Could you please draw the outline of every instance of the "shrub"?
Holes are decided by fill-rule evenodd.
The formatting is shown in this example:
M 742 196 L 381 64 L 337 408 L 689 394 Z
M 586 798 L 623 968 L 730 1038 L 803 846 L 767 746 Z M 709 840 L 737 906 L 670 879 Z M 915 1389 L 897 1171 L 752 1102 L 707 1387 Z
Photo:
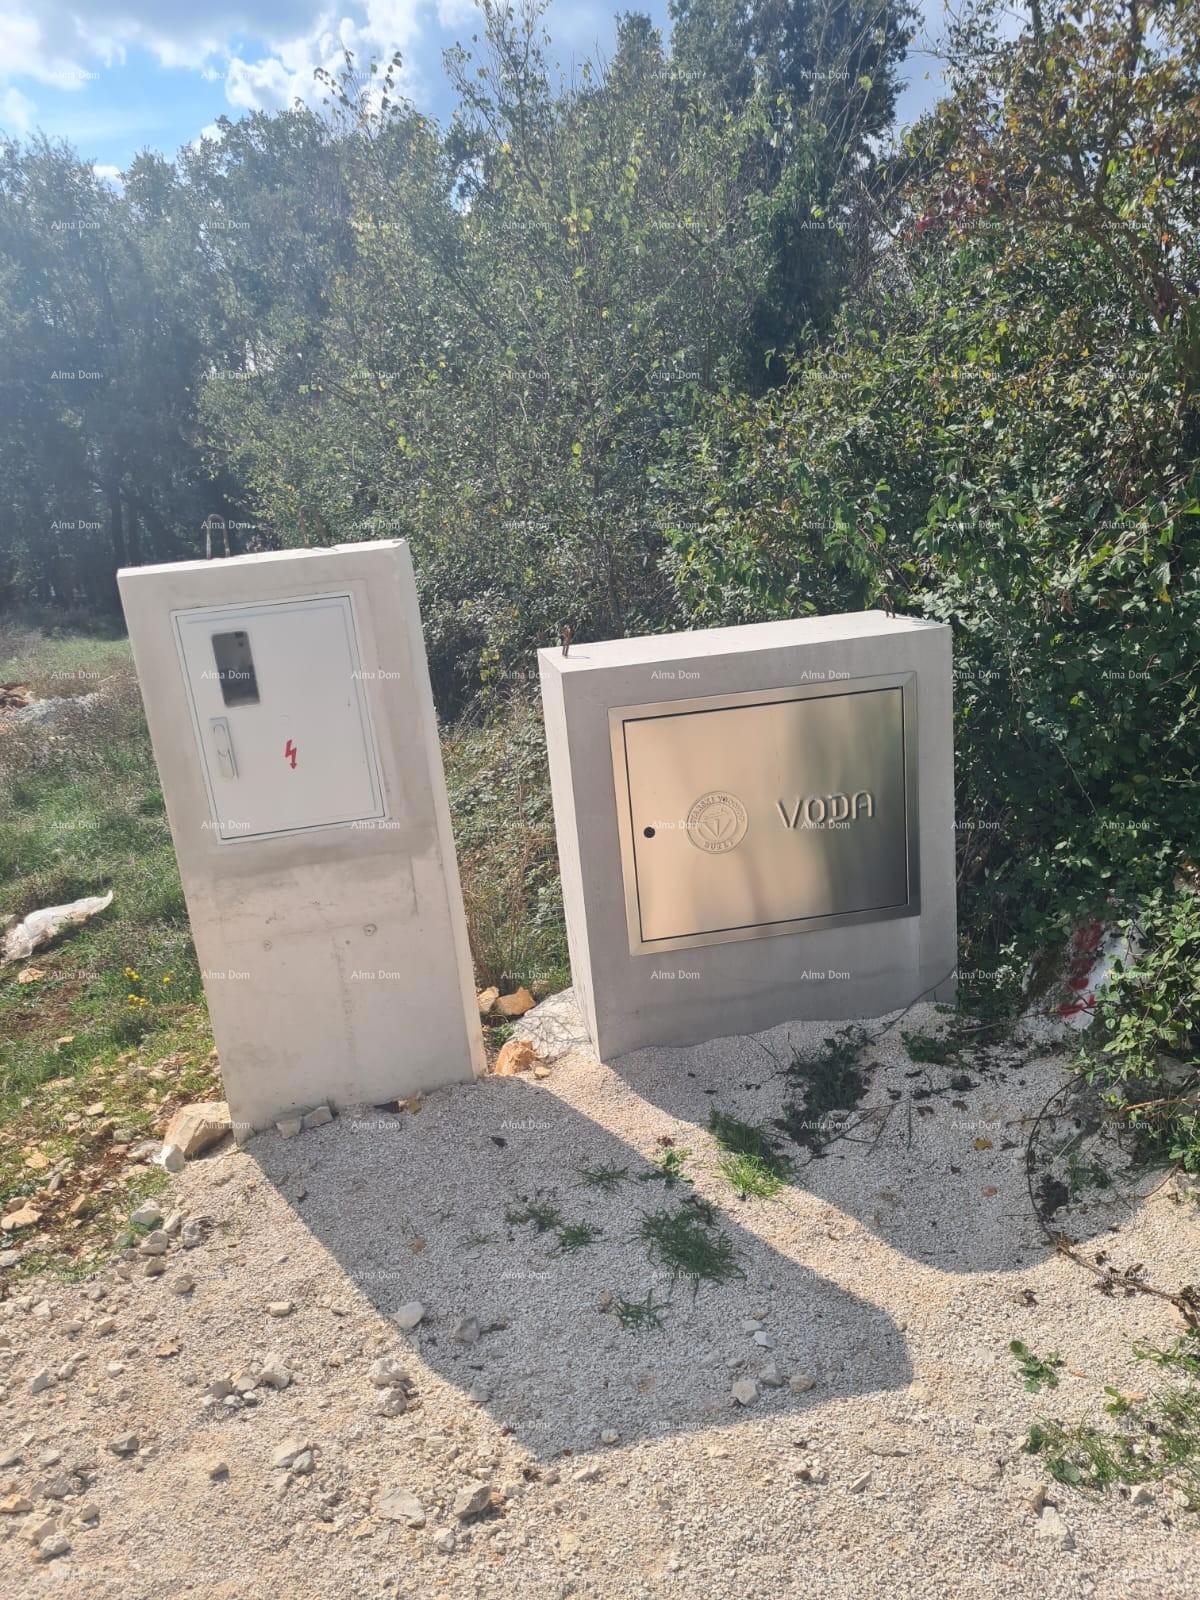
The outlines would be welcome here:
M 1124 1123 L 1144 1159 L 1178 1163 L 1188 1172 L 1200 1172 L 1200 894 L 1187 885 L 1153 894 L 1125 930 L 1145 941 L 1142 951 L 1132 962 L 1118 964 L 1097 1005 L 1096 1037 L 1088 1041 L 1083 1053 L 1084 1071 Z

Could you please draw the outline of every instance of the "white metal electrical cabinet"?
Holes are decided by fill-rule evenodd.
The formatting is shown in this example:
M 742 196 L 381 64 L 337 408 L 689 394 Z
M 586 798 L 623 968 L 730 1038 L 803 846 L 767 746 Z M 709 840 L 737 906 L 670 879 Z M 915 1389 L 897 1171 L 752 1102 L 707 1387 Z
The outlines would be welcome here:
M 378 819 L 385 815 L 378 754 L 362 677 L 353 602 L 344 593 L 284 602 L 175 611 L 173 618 L 185 684 L 217 837 L 232 842 Z

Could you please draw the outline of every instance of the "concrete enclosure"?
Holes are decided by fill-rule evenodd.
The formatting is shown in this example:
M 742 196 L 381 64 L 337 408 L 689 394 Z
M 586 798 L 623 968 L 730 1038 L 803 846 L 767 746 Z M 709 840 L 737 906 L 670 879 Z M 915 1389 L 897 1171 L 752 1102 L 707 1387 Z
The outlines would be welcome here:
M 581 645 L 538 652 L 572 973 L 581 1009 L 603 1060 L 653 1044 L 680 1045 L 768 1028 L 783 1021 L 872 1017 L 920 998 L 951 999 L 957 946 L 956 924 L 950 630 L 941 624 L 868 612 Z
M 288 1112 L 322 1103 L 377 1104 L 480 1074 L 485 1063 L 435 717 L 409 552 L 401 540 L 121 570 L 119 584 L 234 1125 L 241 1137 Z

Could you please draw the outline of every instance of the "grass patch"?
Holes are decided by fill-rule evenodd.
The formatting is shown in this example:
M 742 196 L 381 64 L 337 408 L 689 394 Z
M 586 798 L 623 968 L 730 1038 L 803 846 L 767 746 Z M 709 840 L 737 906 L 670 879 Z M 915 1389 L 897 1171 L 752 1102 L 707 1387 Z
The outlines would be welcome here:
M 569 969 L 542 718 L 535 696 L 503 703 L 484 721 L 467 716 L 443 735 L 443 755 L 470 941 L 478 983 L 509 992 L 524 983 L 538 999 L 570 984 Z
M 606 1193 L 613 1193 L 628 1176 L 629 1171 L 628 1166 L 619 1167 L 614 1164 L 598 1164 L 591 1166 L 583 1165 L 576 1169 L 582 1185 L 596 1189 Z
M 718 1162 L 718 1172 L 742 1198 L 772 1199 L 785 1188 L 785 1180 L 774 1167 L 758 1156 L 747 1154 L 728 1154 Z
M 558 1208 L 548 1203 L 535 1202 L 518 1209 L 513 1209 L 506 1212 L 506 1220 L 510 1225 L 520 1226 L 532 1224 L 538 1233 L 561 1230 L 565 1225 L 564 1220 Z
M 149 1231 L 129 1223 L 128 1215 L 141 1202 L 168 1190 L 172 1179 L 159 1167 L 138 1166 L 128 1170 L 125 1186 L 77 1219 L 69 1218 L 69 1200 L 45 1216 L 46 1222 L 64 1224 L 64 1231 L 42 1245 L 24 1249 L 20 1262 L 5 1274 L 6 1283 L 14 1285 L 23 1280 L 49 1276 L 68 1283 L 83 1280 Z M 84 1155 L 72 1176 L 71 1186 L 61 1193 L 87 1197 L 90 1187 L 99 1185 L 101 1174 L 113 1166 L 102 1159 L 89 1163 Z M 11 1240 L 6 1235 L 5 1244 L 19 1243 L 21 1239 Z
M 49 1278 L 65 1284 L 79 1283 L 94 1273 L 105 1257 L 85 1253 L 74 1256 L 63 1255 L 58 1249 L 51 1248 L 46 1250 L 27 1250 L 18 1265 L 6 1273 L 6 1282 L 14 1286 L 25 1280 Z
M 513 1226 L 532 1225 L 538 1234 L 554 1232 L 557 1236 L 559 1252 L 573 1253 L 594 1243 L 602 1237 L 602 1230 L 589 1222 L 567 1223 L 556 1206 L 548 1202 L 535 1201 L 506 1211 L 506 1221 Z
M 113 889 L 113 905 L 98 917 L 0 974 L 0 1119 L 6 1122 L 48 1081 L 81 1074 L 121 1050 L 171 1035 L 187 1017 L 204 1019 L 202 989 L 161 795 L 127 645 L 103 640 L 56 640 L 6 655 L 0 677 L 22 676 L 56 695 L 98 694 L 97 701 L 45 727 L 28 724 L 0 728 L 0 915 L 20 918 L 32 910 Z M 22 968 L 40 974 L 26 983 L 16 981 Z
M 1067 1426 L 1057 1420 L 1041 1420 L 1032 1426 L 1023 1449 L 1042 1458 L 1051 1477 L 1067 1486 L 1102 1492 L 1113 1486 L 1168 1481 L 1185 1492 L 1190 1512 L 1200 1510 L 1200 1332 L 1193 1330 L 1164 1349 L 1135 1344 L 1134 1358 L 1148 1362 L 1169 1374 L 1169 1380 L 1144 1395 L 1125 1395 L 1108 1386 L 1103 1410 L 1115 1421 L 1102 1427 L 1088 1421 Z
M 10 621 L 0 625 L 0 683 L 18 682 L 28 684 L 37 698 L 74 698 L 103 689 L 110 677 L 129 670 L 129 647 L 118 629 L 96 624 L 95 618 L 79 617 L 80 627 L 70 631 L 63 629 L 61 616 L 48 613 L 44 622 L 32 614 L 26 622 Z
M 971 1044 L 970 1038 L 952 1027 L 945 1035 L 938 1035 L 922 1032 L 901 1031 L 901 1037 L 906 1052 L 913 1064 L 947 1065 L 958 1064 L 963 1053 Z
M 669 1190 L 680 1183 L 692 1183 L 693 1179 L 685 1174 L 685 1161 L 692 1153 L 689 1148 L 676 1146 L 669 1136 L 662 1136 L 659 1141 L 660 1148 L 650 1158 L 654 1170 L 638 1174 L 640 1181 L 662 1181 Z
M 717 1232 L 697 1210 L 686 1205 L 675 1211 L 665 1210 L 643 1214 L 638 1236 L 646 1246 L 652 1264 L 664 1268 L 674 1279 L 683 1278 L 691 1285 L 694 1298 L 702 1282 L 725 1284 L 746 1277 L 732 1239 L 725 1232 Z
M 664 1326 L 663 1313 L 669 1308 L 670 1302 L 655 1302 L 652 1289 L 643 1301 L 631 1301 L 619 1296 L 616 1300 L 614 1309 L 619 1322 L 623 1329 L 634 1332 L 661 1331 Z
M 766 1130 L 757 1125 L 744 1122 L 714 1107 L 709 1111 L 708 1130 L 723 1149 L 729 1152 L 754 1156 L 766 1162 L 776 1158 L 774 1142 Z
M 50 724 L 0 722 L 0 917 L 19 918 L 36 909 L 113 889 L 113 904 L 96 918 L 0 972 L 0 1202 L 27 1199 L 42 1215 L 39 1223 L 4 1240 L 24 1251 L 15 1275 L 83 1275 L 117 1247 L 133 1204 L 167 1182 L 165 1175 L 128 1161 L 121 1146 L 161 1135 L 175 1109 L 190 1100 L 220 1097 L 219 1076 L 181 887 L 128 646 L 123 639 L 39 635 L 33 628 L 0 628 L 0 681 L 29 683 L 37 696 L 79 701 Z
M 573 1253 L 598 1241 L 602 1236 L 602 1230 L 587 1222 L 563 1225 L 558 1231 L 559 1250 L 565 1253 Z
M 110 1045 L 80 1067 L 49 1080 L 18 1105 L 0 1132 L 0 1204 L 26 1200 L 42 1215 L 35 1227 L 6 1236 L 6 1241 L 27 1251 L 21 1270 L 42 1260 L 67 1270 L 71 1263 L 96 1263 L 119 1244 L 129 1211 L 142 1197 L 167 1185 L 166 1174 L 129 1160 L 128 1147 L 140 1141 L 160 1138 L 176 1108 L 191 1101 L 220 1098 L 219 1076 L 203 1014 L 198 1011 L 167 1033 L 158 1032 L 139 1048 L 117 1052 Z
M 786 1105 L 784 1115 L 773 1125 L 802 1147 L 817 1157 L 838 1133 L 841 1125 L 862 1099 L 867 1090 L 867 1071 L 864 1057 L 872 1041 L 861 1026 L 851 1025 L 837 1031 L 824 1041 L 816 1055 L 805 1056 L 795 1051 L 786 1070 L 787 1079 L 800 1093 Z
M 718 1172 L 742 1197 L 773 1198 L 784 1188 L 790 1169 L 789 1163 L 778 1153 L 774 1140 L 764 1128 L 741 1121 L 714 1107 L 710 1111 L 708 1129 L 725 1154 L 718 1165 Z

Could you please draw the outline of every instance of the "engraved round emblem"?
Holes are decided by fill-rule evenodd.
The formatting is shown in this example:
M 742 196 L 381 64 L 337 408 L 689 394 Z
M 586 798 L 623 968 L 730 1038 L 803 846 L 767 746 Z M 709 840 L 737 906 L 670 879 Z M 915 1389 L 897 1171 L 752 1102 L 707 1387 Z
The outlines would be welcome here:
M 746 809 L 737 797 L 727 792 L 714 792 L 703 795 L 695 802 L 688 815 L 686 825 L 689 838 L 699 848 L 709 853 L 724 853 L 736 847 L 745 836 L 748 824 Z

